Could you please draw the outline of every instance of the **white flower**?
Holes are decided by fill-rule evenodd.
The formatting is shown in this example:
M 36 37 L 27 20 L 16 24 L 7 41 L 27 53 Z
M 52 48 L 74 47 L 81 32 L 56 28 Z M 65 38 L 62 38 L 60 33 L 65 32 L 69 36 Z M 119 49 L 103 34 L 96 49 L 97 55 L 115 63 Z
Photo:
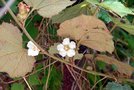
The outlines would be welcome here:
M 73 41 L 71 41 L 71 43 L 69 38 L 65 38 L 62 43 L 62 44 L 57 45 L 57 50 L 58 50 L 60 55 L 63 57 L 68 56 L 69 57 L 73 57 L 75 54 L 76 43 Z
M 31 56 L 37 56 L 38 55 L 40 51 L 37 47 L 37 45 L 36 47 L 32 41 L 29 41 L 27 45 L 28 49 L 28 55 Z

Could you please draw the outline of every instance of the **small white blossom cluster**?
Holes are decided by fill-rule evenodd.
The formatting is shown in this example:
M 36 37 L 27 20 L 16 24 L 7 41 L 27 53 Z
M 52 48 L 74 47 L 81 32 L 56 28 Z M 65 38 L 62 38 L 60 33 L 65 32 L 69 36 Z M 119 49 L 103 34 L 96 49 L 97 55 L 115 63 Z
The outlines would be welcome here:
M 40 51 L 37 47 L 38 46 L 34 45 L 35 44 L 31 41 L 29 41 L 27 45 L 28 49 L 28 56 L 37 56 L 38 55 Z
M 77 53 L 75 51 L 76 47 L 76 43 L 74 41 L 70 41 L 70 39 L 69 38 L 65 38 L 62 43 L 62 44 L 57 45 L 57 50 L 58 50 L 60 55 L 63 57 L 68 56 L 68 57 L 72 57 Z M 38 55 L 40 51 L 37 47 L 38 46 L 34 45 L 35 44 L 31 41 L 29 41 L 27 45 L 28 49 L 28 56 L 37 56 Z
M 68 56 L 69 57 L 73 57 L 75 54 L 76 43 L 74 41 L 70 41 L 70 39 L 69 38 L 65 38 L 62 43 L 62 44 L 57 45 L 57 50 L 58 50 L 60 55 L 63 57 Z

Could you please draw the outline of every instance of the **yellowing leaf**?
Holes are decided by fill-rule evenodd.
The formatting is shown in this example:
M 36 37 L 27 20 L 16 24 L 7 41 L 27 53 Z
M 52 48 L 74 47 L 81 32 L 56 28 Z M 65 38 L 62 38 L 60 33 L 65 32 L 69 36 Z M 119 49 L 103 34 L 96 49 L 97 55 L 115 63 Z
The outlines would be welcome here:
M 77 52 L 76 52 L 75 56 L 73 58 L 74 60 L 78 59 L 82 59 L 83 55 L 84 54 L 81 54 Z
M 118 72 L 121 72 L 119 73 L 124 74 L 130 77 L 132 74 L 134 70 L 134 68 L 129 65 L 125 63 L 121 62 L 114 58 L 106 56 L 107 55 L 96 55 L 98 56 L 94 59 L 101 61 L 105 62 L 105 63 L 113 65 L 111 64 L 113 64 L 118 67 L 117 68 Z M 92 58 L 92 55 L 90 54 L 86 54 L 85 57 L 88 58 Z
M 50 54 L 54 54 L 59 53 L 57 49 L 57 45 L 61 43 L 54 43 L 54 45 L 50 47 L 48 51 Z
M 44 17 L 51 18 L 52 16 L 57 14 L 68 6 L 74 3 L 76 1 L 64 0 L 24 0 L 26 3 L 32 7 L 33 7 L 34 10 L 38 10 L 37 11 L 40 15 Z
M 58 31 L 58 35 L 61 36 L 65 37 L 69 37 L 76 40 L 80 40 L 80 44 L 84 45 L 88 47 L 102 52 L 105 51 L 109 51 L 107 52 L 112 53 L 114 49 L 114 44 L 112 38 L 112 37 L 108 31 L 107 33 L 107 28 L 104 23 L 100 20 L 92 16 L 80 15 L 82 16 L 79 16 L 75 18 L 68 20 L 64 22 L 60 25 L 60 29 Z
M 13 26 L 12 24 L 4 23 L 1 25 L 0 26 L 0 72 L 5 72 L 9 74 L 10 76 L 10 77 L 14 78 L 15 77 L 19 77 L 23 76 L 29 72 L 31 72 L 31 71 L 33 67 L 33 65 L 35 61 L 34 57 L 29 57 L 27 54 L 27 50 L 23 49 L 22 46 L 22 39 L 21 35 L 22 36 L 17 27 Z

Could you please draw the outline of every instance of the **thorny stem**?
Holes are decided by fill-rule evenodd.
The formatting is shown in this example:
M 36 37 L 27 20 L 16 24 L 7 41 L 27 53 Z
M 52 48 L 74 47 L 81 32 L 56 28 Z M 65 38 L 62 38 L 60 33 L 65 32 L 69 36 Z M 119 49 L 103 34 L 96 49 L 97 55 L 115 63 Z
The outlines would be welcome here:
M 39 48 L 42 53 L 54 59 L 55 60 L 59 61 L 65 64 L 67 64 L 82 71 L 93 74 L 102 76 L 116 80 L 115 79 L 115 78 L 111 76 L 104 74 L 92 71 L 89 71 L 81 68 L 75 65 L 73 65 L 62 59 L 56 57 L 52 55 L 47 52 L 36 43 L 29 34 L 23 25 L 19 22 L 17 18 L 9 7 L 7 6 L 5 1 L 3 0 L 2 1 L 6 6 L 7 7 L 10 14 L 13 18 L 15 21 L 23 31 L 25 34 L 29 39 L 31 41 Z

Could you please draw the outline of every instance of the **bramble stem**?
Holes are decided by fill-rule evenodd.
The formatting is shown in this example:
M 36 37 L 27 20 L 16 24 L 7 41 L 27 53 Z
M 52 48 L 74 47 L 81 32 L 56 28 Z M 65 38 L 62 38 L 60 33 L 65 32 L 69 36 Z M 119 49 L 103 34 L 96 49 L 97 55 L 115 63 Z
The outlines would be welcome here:
M 8 11 L 15 21 L 23 31 L 25 34 L 29 39 L 31 41 L 39 48 L 37 49 L 41 49 L 40 50 L 43 54 L 48 56 L 54 59 L 55 60 L 59 61 L 63 63 L 71 66 L 82 71 L 86 72 L 91 74 L 98 75 L 113 79 L 115 80 L 115 78 L 111 76 L 104 74 L 93 71 L 89 71 L 85 69 L 83 69 L 75 65 L 73 65 L 63 59 L 58 58 L 53 55 L 50 54 L 41 47 L 40 48 L 39 44 L 36 43 L 29 34 L 25 28 L 19 21 L 10 8 L 7 6 L 5 1 L 3 0 L 2 1 L 6 6 L 8 9 Z
M 117 26 L 115 23 L 110 31 L 111 34 L 113 31 Z
M 25 77 L 23 77 L 23 79 L 27 85 L 29 89 L 29 90 L 33 90 L 32 89 L 29 84 Z

